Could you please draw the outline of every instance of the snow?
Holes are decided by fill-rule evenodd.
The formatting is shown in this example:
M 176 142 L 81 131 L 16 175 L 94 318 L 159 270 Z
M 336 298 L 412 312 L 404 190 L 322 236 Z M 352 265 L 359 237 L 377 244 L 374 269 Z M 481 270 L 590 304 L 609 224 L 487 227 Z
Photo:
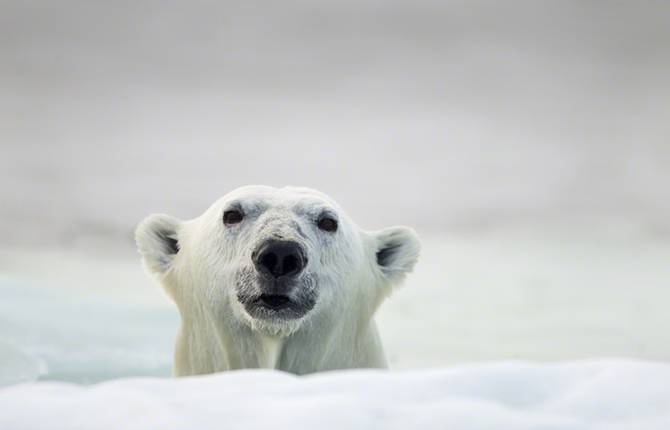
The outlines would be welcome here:
M 180 379 L 156 378 L 121 379 L 89 386 L 58 382 L 29 383 L 0 389 L 0 428 L 16 430 L 97 429 L 238 429 L 354 429 L 358 428 L 421 429 L 589 429 L 667 429 L 670 425 L 670 365 L 647 361 L 619 360 L 541 364 L 510 362 L 429 370 L 392 372 L 372 370 L 332 372 L 303 377 L 267 370 L 249 370 Z

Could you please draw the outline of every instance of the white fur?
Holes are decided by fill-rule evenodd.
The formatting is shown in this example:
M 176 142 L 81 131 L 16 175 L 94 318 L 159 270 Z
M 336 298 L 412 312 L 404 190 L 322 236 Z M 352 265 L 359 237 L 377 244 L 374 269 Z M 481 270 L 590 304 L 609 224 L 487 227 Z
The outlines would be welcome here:
M 136 240 L 146 268 L 157 275 L 164 288 L 177 304 L 183 321 L 176 342 L 174 374 L 180 376 L 244 368 L 274 368 L 298 374 L 334 369 L 366 367 L 386 367 L 386 361 L 373 317 L 374 312 L 393 287 L 401 282 L 417 261 L 420 245 L 414 231 L 406 227 L 396 227 L 368 233 L 354 224 L 336 203 L 322 193 L 310 189 L 288 187 L 279 189 L 262 186 L 249 186 L 237 189 L 217 201 L 202 215 L 190 221 L 180 221 L 166 215 L 151 215 L 138 226 Z M 316 306 L 302 318 L 291 320 L 258 320 L 251 317 L 237 299 L 238 271 L 252 269 L 251 253 L 262 240 L 278 235 L 297 241 L 306 249 L 308 260 L 304 273 L 314 279 L 318 295 Z M 248 214 L 238 226 L 225 226 L 221 215 L 232 203 L 244 205 Z M 318 214 L 324 210 L 336 214 L 339 225 L 336 233 L 320 231 L 316 225 Z M 377 255 L 382 250 L 384 266 L 378 264 Z M 178 253 L 174 252 L 174 240 L 178 241 Z

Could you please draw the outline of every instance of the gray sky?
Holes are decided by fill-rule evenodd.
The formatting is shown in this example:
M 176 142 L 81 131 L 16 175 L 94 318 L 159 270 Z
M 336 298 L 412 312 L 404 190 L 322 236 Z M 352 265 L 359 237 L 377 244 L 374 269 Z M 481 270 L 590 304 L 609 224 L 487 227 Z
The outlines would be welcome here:
M 400 223 L 441 230 L 501 224 L 549 222 L 607 217 L 643 224 L 652 231 L 670 233 L 670 25 L 670 2 L 531 1 L 525 2 L 474 1 L 334 2 L 67 2 L 2 1 L 0 9 L 0 231 L 5 241 L 23 243 L 58 242 L 82 233 L 127 237 L 140 219 L 150 212 L 167 212 L 186 218 L 198 215 L 216 198 L 238 185 L 253 183 L 306 185 L 323 190 L 339 201 L 363 227 L 374 228 Z

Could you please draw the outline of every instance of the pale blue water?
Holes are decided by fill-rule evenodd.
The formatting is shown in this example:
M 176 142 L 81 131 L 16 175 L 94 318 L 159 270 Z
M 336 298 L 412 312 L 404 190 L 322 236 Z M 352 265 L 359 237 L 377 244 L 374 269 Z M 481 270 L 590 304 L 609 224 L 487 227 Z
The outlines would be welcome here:
M 87 383 L 123 376 L 166 376 L 170 374 L 173 340 L 178 322 L 178 316 L 175 310 L 134 303 L 117 302 L 95 298 L 62 289 L 56 289 L 34 283 L 2 277 L 0 283 L 0 345 L 4 345 L 0 358 L 1 373 L 25 371 L 25 363 L 20 364 L 12 361 L 30 359 L 33 367 L 41 368 L 40 379 L 56 379 Z

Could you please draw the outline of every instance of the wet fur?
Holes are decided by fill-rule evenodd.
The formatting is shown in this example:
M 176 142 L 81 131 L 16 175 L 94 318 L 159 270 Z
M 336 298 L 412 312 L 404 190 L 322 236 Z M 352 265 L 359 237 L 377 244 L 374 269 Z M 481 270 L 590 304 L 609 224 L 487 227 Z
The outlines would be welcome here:
M 136 240 L 146 268 L 156 276 L 177 305 L 182 321 L 175 348 L 174 375 L 190 375 L 245 368 L 273 368 L 299 374 L 333 369 L 386 366 L 386 361 L 373 316 L 379 305 L 412 269 L 418 257 L 420 246 L 415 233 L 407 227 L 395 227 L 375 232 L 361 230 L 335 202 L 323 194 L 306 188 L 250 186 L 237 189 L 217 201 L 202 215 L 190 221 L 182 221 L 167 215 L 151 215 L 137 227 Z M 309 310 L 304 314 L 262 312 L 252 315 L 244 305 L 245 300 L 252 300 L 259 293 L 257 274 L 251 262 L 252 253 L 262 241 L 273 236 L 299 242 L 307 252 L 308 263 L 291 295 Z M 222 212 L 231 207 L 241 207 L 246 215 L 244 221 L 235 226 L 224 226 L 221 220 Z M 317 218 L 325 211 L 337 217 L 339 228 L 333 234 L 316 229 Z

